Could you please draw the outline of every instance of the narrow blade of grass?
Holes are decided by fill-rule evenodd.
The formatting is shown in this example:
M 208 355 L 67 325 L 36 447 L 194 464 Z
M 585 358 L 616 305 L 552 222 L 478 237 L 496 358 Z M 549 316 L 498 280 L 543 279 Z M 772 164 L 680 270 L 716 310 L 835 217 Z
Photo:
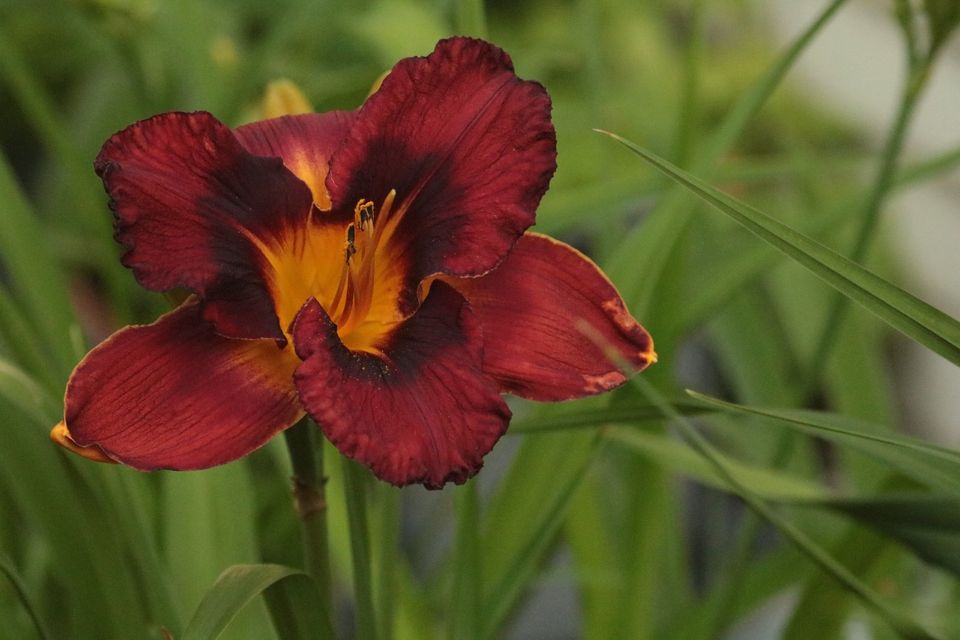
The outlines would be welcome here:
M 486 515 L 480 526 L 481 556 L 484 560 L 482 600 L 483 604 L 483 638 L 496 637 L 501 625 L 530 584 L 560 528 L 572 495 L 595 453 L 598 442 L 597 433 L 572 433 L 545 435 L 540 438 L 526 440 L 498 491 L 488 503 Z
M 25 584 L 13 564 L 2 554 L 0 554 L 0 573 L 6 576 L 18 598 L 21 605 L 31 620 L 38 637 L 42 640 L 47 640 L 51 637 L 48 633 L 38 612 L 31 599 Z
M 726 402 L 694 392 L 688 391 L 691 396 L 709 405 L 728 411 L 770 418 L 787 427 L 846 446 L 858 449 L 922 484 L 960 497 L 960 453 L 912 438 L 887 432 L 875 425 L 848 417 L 812 411 L 765 409 Z
M 642 401 L 588 410 L 570 410 L 559 414 L 531 416 L 518 420 L 511 424 L 508 435 L 533 434 L 547 433 L 566 430 L 595 429 L 606 424 L 633 423 L 662 419 L 662 415 L 656 407 Z M 683 399 L 678 399 L 672 403 L 681 414 L 692 415 L 703 413 L 705 409 L 702 404 Z
M 656 155 L 615 134 L 602 132 L 619 142 L 662 172 L 752 232 L 765 242 L 777 248 L 843 294 L 857 302 L 897 330 L 955 364 L 960 365 L 960 322 L 830 249 L 769 216 L 715 189 Z
M 700 434 L 689 420 L 672 409 L 668 403 L 643 378 L 633 378 L 632 382 L 639 387 L 644 394 L 661 407 L 665 416 L 671 418 L 680 428 L 683 435 L 699 454 L 713 466 L 718 475 L 728 483 L 731 489 L 756 513 L 780 531 L 782 535 L 804 553 L 809 559 L 860 599 L 862 603 L 874 612 L 902 637 L 911 640 L 930 640 L 938 637 L 927 630 L 910 616 L 890 605 L 802 531 L 772 508 L 750 488 L 743 484 L 730 470 L 713 446 Z
M 19 368 L 0 358 L 0 396 L 32 418 L 39 424 L 50 421 L 51 417 L 56 416 L 59 410 L 58 404 L 45 389 Z
M 694 214 L 694 207 L 690 206 L 684 190 L 672 190 L 645 222 L 621 242 L 610 266 L 611 275 L 626 293 L 633 310 L 642 314 L 652 306 L 657 284 L 674 248 Z M 730 148 L 775 90 L 804 50 L 841 7 L 846 0 L 833 0 L 817 17 L 783 52 L 748 90 L 744 91 L 718 127 L 707 139 L 691 165 L 698 173 L 711 170 L 718 159 Z
M 343 459 L 344 487 L 349 528 L 356 612 L 356 635 L 359 640 L 375 640 L 377 636 L 376 612 L 373 599 L 371 557 L 367 505 L 368 477 L 369 471 L 351 460 Z
M 479 636 L 480 628 L 480 586 L 482 582 L 477 524 L 479 520 L 479 499 L 475 482 L 471 481 L 458 489 L 455 497 L 457 521 L 454 557 L 454 582 L 453 587 L 449 639 L 454 640 L 461 638 L 475 638 Z
M 880 533 L 899 541 L 929 563 L 942 567 L 956 575 L 960 575 L 960 499 L 951 495 L 912 493 L 901 493 L 860 498 L 835 498 L 816 500 L 808 503 L 800 501 L 796 504 L 827 507 L 852 517 Z
M 48 355 L 64 377 L 71 369 L 73 349 L 69 339 L 69 331 L 73 316 L 69 305 L 66 286 L 51 251 L 47 251 L 46 237 L 28 201 L 18 185 L 6 158 L 0 153 L 0 201 L 4 202 L 0 210 L 0 227 L 4 228 L 0 236 L 0 254 L 3 266 L 8 270 L 14 290 L 25 306 L 29 318 L 36 323 L 45 343 L 49 346 Z
M 606 436 L 609 440 L 647 457 L 675 472 L 685 475 L 714 488 L 727 489 L 728 483 L 719 476 L 713 467 L 692 449 L 681 442 L 663 435 L 634 429 L 616 428 L 609 431 Z M 753 488 L 758 495 L 770 500 L 788 500 L 800 502 L 828 498 L 826 491 L 816 483 L 778 470 L 740 462 L 726 456 L 721 456 L 729 471 L 742 483 Z

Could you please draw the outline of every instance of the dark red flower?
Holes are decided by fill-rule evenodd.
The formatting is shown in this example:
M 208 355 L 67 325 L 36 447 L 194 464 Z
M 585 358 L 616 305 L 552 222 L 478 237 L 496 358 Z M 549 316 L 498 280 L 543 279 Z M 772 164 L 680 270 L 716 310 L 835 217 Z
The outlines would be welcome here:
M 562 400 L 608 391 L 626 379 L 595 342 L 597 337 L 638 370 L 655 360 L 651 339 L 630 315 L 615 288 L 591 260 L 561 242 L 527 231 L 555 168 L 555 138 L 548 95 L 540 84 L 518 79 L 505 52 L 477 39 L 454 38 L 440 42 L 430 57 L 402 59 L 358 111 L 280 117 L 231 130 L 207 113 L 165 113 L 135 124 L 107 140 L 95 163 L 109 196 L 124 261 L 145 288 L 161 291 L 184 286 L 194 295 L 151 325 L 124 328 L 89 353 L 74 371 L 67 386 L 64 421 L 54 429 L 54 439 L 91 458 L 118 461 L 139 469 L 198 469 L 245 456 L 308 412 L 335 446 L 393 484 L 421 483 L 433 488 L 471 477 L 508 425 L 510 412 L 500 395 L 504 391 L 535 400 Z

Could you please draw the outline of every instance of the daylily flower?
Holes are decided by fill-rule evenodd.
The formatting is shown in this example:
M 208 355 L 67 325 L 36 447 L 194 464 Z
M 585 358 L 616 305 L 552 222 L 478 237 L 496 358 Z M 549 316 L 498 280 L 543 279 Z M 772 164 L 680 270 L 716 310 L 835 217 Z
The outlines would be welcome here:
M 455 38 L 440 42 L 429 57 L 402 59 L 358 111 L 287 116 L 230 129 L 208 113 L 166 113 L 136 123 L 107 140 L 95 162 L 115 217 L 116 237 L 126 250 L 122 260 L 145 288 L 160 291 L 186 287 L 193 295 L 151 325 L 123 328 L 89 353 L 76 368 L 67 384 L 64 421 L 54 429 L 54 440 L 90 458 L 121 462 L 141 470 L 204 468 L 234 460 L 254 450 L 308 413 L 340 452 L 369 466 L 378 477 L 397 485 L 420 483 L 432 488 L 470 478 L 507 427 L 511 415 L 501 392 L 546 402 L 574 398 L 611 390 L 626 379 L 606 355 L 608 348 L 639 371 L 655 360 L 650 337 L 628 312 L 615 288 L 593 262 L 566 244 L 527 230 L 554 171 L 556 151 L 549 96 L 540 84 L 517 78 L 508 55 L 484 41 Z

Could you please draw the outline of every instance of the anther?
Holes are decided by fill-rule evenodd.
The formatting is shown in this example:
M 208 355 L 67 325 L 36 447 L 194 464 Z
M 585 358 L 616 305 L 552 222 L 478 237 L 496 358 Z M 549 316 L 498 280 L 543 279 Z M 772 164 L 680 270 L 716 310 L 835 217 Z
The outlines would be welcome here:
M 345 259 L 348 264 L 357 251 L 355 241 L 355 227 L 353 223 L 348 225 L 346 232 L 345 253 Z
M 368 222 L 372 223 L 374 218 L 375 207 L 373 202 L 362 198 L 355 207 L 355 221 L 358 228 L 362 231 L 366 229 L 366 225 Z

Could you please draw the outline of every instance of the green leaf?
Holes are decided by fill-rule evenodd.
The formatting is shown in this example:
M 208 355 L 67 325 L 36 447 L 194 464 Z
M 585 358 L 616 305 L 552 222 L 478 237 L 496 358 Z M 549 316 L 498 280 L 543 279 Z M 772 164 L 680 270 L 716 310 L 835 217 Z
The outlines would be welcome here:
M 683 474 L 709 486 L 723 490 L 729 490 L 730 484 L 717 473 L 713 465 L 688 446 L 677 440 L 664 435 L 635 429 L 615 428 L 608 432 L 607 439 L 643 455 L 675 472 Z M 726 456 L 720 456 L 728 470 L 738 481 L 759 496 L 769 500 L 798 502 L 824 500 L 829 498 L 825 490 L 815 483 L 783 472 L 741 462 Z
M 52 427 L 61 408 L 45 389 L 19 368 L 0 358 L 0 395 L 39 424 L 49 423 Z
M 772 469 L 746 464 L 721 455 L 728 470 L 739 482 L 764 499 L 807 507 L 825 507 L 841 512 L 902 543 L 916 552 L 919 557 L 960 575 L 960 498 L 950 495 L 935 495 L 923 493 L 908 493 L 884 495 L 873 497 L 832 497 L 816 483 Z M 648 457 L 656 462 L 714 488 L 730 491 L 730 487 L 700 455 L 680 442 L 659 434 L 634 429 L 616 428 L 606 434 L 610 440 Z
M 59 365 L 61 374 L 65 376 L 73 366 L 73 348 L 69 336 L 73 317 L 65 284 L 48 244 L 47 238 L 30 204 L 17 183 L 14 174 L 5 157 L 0 154 L 0 210 L 0 263 L 7 270 L 12 281 L 12 288 L 27 310 L 27 315 L 36 326 L 49 350 L 47 354 L 54 366 Z
M 687 293 L 687 301 L 679 313 L 677 333 L 683 335 L 698 327 L 746 285 L 769 272 L 787 257 L 766 243 L 750 247 L 740 248 L 714 260 L 703 268 L 712 276 L 693 283 L 696 288 L 693 293 Z M 918 163 L 904 170 L 896 179 L 894 187 L 898 189 L 910 186 L 951 169 L 960 161 L 960 149 L 954 149 Z M 809 221 L 804 220 L 804 226 L 799 230 L 813 237 L 823 237 L 827 234 L 836 233 L 840 226 L 849 221 L 848 211 L 857 204 L 854 198 L 847 198 L 837 202 L 828 204 L 826 211 Z M 721 238 L 719 243 L 734 246 L 732 238 L 728 240 Z
M 123 536 L 118 520 L 124 516 L 122 510 L 107 508 L 105 497 L 90 488 L 100 485 L 105 474 L 117 471 L 105 465 L 95 465 L 65 452 L 49 441 L 50 419 L 38 422 L 0 395 L 0 439 L 4 444 L 4 456 L 0 471 L 0 483 L 19 513 L 29 514 L 31 535 L 48 549 L 50 566 L 55 568 L 57 578 L 70 588 L 71 598 L 57 606 L 61 622 L 65 620 L 76 637 L 121 637 L 132 630 L 140 630 L 146 617 L 131 560 L 136 555 Z M 110 616 L 105 613 L 104 602 L 110 602 Z
M 272 564 L 256 564 L 252 565 L 235 565 L 224 571 L 203 598 L 182 636 L 182 640 L 213 640 L 218 637 L 241 609 L 258 595 L 264 593 L 271 610 L 278 634 L 284 640 L 304 640 L 316 638 L 333 638 L 333 631 L 325 612 L 319 604 L 319 599 L 312 581 L 307 575 L 293 568 Z M 270 590 L 280 590 L 267 596 Z
M 25 370 L 32 372 L 48 389 L 59 393 L 63 382 L 60 375 L 48 366 L 49 360 L 42 339 L 6 288 L 0 283 L 0 340 L 8 348 L 9 358 Z
M 482 568 L 479 553 L 478 525 L 479 501 L 476 482 L 472 480 L 456 489 L 455 500 L 457 521 L 454 548 L 454 574 L 451 604 L 450 626 L 448 636 L 452 640 L 459 638 L 477 638 L 481 627 L 480 595 L 479 588 L 482 581 Z
M 894 328 L 955 364 L 960 365 L 960 322 L 830 249 L 769 216 L 717 190 L 654 154 L 615 134 L 600 131 L 622 144 L 658 169 L 749 230 L 799 263 L 843 294 L 856 301 Z
M 332 622 L 331 613 L 322 599 L 313 579 L 304 574 L 295 574 L 286 578 L 262 592 L 275 630 L 280 640 L 318 640 L 336 637 Z
M 182 610 L 188 611 L 203 598 L 209 584 L 215 581 L 225 567 L 259 561 L 256 527 L 256 511 L 253 501 L 236 501 L 235 496 L 253 494 L 250 460 L 244 460 L 206 470 L 201 473 L 175 473 L 162 475 L 162 537 L 166 563 L 169 568 L 177 597 L 188 606 Z M 248 634 L 263 638 L 271 638 L 271 624 L 262 605 L 257 603 L 242 613 L 242 625 Z M 226 635 L 232 639 L 242 637 L 232 629 Z M 173 621 L 164 621 L 174 630 Z
M 728 411 L 761 416 L 773 419 L 790 428 L 846 446 L 855 448 L 887 464 L 892 468 L 917 481 L 932 488 L 960 496 L 960 453 L 912 438 L 887 432 L 880 427 L 864 421 L 828 413 L 798 410 L 765 409 L 726 402 L 688 390 L 689 395 L 709 405 Z
M 698 453 L 713 466 L 718 475 L 724 479 L 730 487 L 749 507 L 775 527 L 813 562 L 860 599 L 862 603 L 871 609 L 902 637 L 928 640 L 938 637 L 916 622 L 911 615 L 889 604 L 855 575 L 844 565 L 840 563 L 794 524 L 768 505 L 766 500 L 757 495 L 751 488 L 742 483 L 730 469 L 718 451 L 696 428 L 689 419 L 677 413 L 655 389 L 641 377 L 634 377 L 631 382 L 660 407 L 665 415 L 671 418 L 685 438 Z
M 812 501 L 810 506 L 825 506 L 848 515 L 881 533 L 897 540 L 914 551 L 918 556 L 955 574 L 960 576 L 960 499 L 954 496 L 916 493 L 902 493 L 865 498 L 837 498 Z
M 571 410 L 560 413 L 527 417 L 514 421 L 511 425 L 507 435 L 550 433 L 556 431 L 598 428 L 605 424 L 622 423 L 633 423 L 651 420 L 659 420 L 663 417 L 659 409 L 641 398 L 626 404 L 587 410 Z M 678 398 L 670 403 L 683 415 L 693 415 L 703 413 L 705 410 L 701 404 Z
M 930 49 L 931 53 L 935 52 L 948 40 L 952 33 L 960 24 L 960 4 L 955 0 L 923 0 L 924 8 L 930 33 Z
M 7 559 L 5 555 L 0 554 L 0 573 L 6 576 L 24 609 L 27 613 L 33 624 L 39 638 L 46 640 L 50 637 L 30 597 L 25 584 L 17 571 L 11 562 Z
M 672 190 L 661 202 L 644 223 L 620 242 L 616 254 L 610 264 L 609 273 L 627 295 L 631 309 L 644 316 L 653 308 L 657 286 L 674 250 L 696 209 L 688 204 L 684 191 Z M 711 170 L 726 151 L 730 149 L 747 126 L 774 92 L 800 55 L 846 0 L 833 0 L 787 48 L 778 56 L 758 79 L 744 92 L 719 125 L 703 144 L 692 165 L 698 172 Z
M 360 640 L 375 640 L 377 633 L 376 611 L 373 598 L 371 556 L 367 501 L 370 473 L 366 468 L 355 462 L 345 458 L 343 462 L 343 477 L 350 537 L 354 592 L 356 612 L 356 637 Z
M 596 433 L 569 432 L 527 439 L 495 494 L 488 503 L 485 517 L 480 526 L 480 555 L 484 562 L 482 598 L 483 606 L 483 638 L 495 637 L 498 630 L 530 583 L 559 530 L 571 498 L 596 451 L 598 440 Z

